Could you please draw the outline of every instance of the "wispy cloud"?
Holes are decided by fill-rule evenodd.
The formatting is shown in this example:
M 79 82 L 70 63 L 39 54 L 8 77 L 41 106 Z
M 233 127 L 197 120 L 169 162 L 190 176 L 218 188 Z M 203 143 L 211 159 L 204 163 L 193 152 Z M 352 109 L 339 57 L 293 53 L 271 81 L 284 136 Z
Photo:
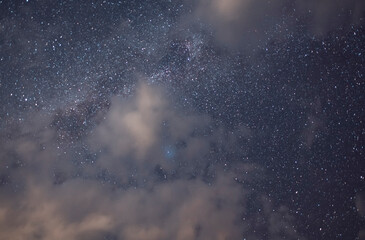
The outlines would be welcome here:
M 296 25 L 304 25 L 310 34 L 321 35 L 341 27 L 348 27 L 352 24 L 358 24 L 364 21 L 365 5 L 363 1 L 354 0 L 344 1 L 339 0 L 333 1 L 329 0 L 291 1 L 280 0 L 272 1 L 261 0 L 257 1 L 253 0 L 200 0 L 196 3 L 195 16 L 206 21 L 212 25 L 219 40 L 229 46 L 249 48 L 253 46 L 260 45 L 271 39 L 280 39 L 293 30 Z
M 207 116 L 195 113 L 187 113 L 173 106 L 162 90 L 141 83 L 137 89 L 135 96 L 128 98 L 115 97 L 103 121 L 90 130 L 90 134 L 68 145 L 59 145 L 57 129 L 51 126 L 52 116 L 34 113 L 14 130 L 3 133 L 2 139 L 5 143 L 1 147 L 0 226 L 0 239 L 7 239 L 129 239 L 240 239 L 245 236 L 249 239 L 259 239 L 265 236 L 271 239 L 280 239 L 284 235 L 292 239 L 300 238 L 294 227 L 293 220 L 285 207 L 274 208 L 264 192 L 258 193 L 254 205 L 255 211 L 252 211 L 252 190 L 246 186 L 245 182 L 254 182 L 255 171 L 261 171 L 259 167 L 248 163 L 235 163 L 231 168 L 227 168 L 214 158 L 213 149 L 225 146 L 220 136 L 227 135 L 222 127 L 219 134 L 209 128 L 213 121 Z M 75 145 L 82 145 L 88 149 L 87 153 L 74 154 Z M 175 154 L 167 157 L 164 146 L 173 146 Z M 230 148 L 234 144 L 239 148 L 235 135 L 231 133 Z M 94 157 L 92 162 L 81 161 L 89 155 Z M 244 129 L 245 134 L 250 131 Z M 80 158 L 77 162 L 74 158 Z M 101 173 L 108 175 L 103 177 Z

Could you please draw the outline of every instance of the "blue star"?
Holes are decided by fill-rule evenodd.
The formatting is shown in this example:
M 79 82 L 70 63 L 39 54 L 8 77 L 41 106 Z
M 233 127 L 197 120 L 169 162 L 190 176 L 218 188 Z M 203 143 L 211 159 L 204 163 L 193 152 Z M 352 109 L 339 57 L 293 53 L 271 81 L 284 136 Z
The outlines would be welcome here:
M 168 145 L 164 147 L 164 154 L 167 159 L 171 159 L 174 158 L 175 154 L 176 156 L 176 151 L 175 147 L 171 145 Z

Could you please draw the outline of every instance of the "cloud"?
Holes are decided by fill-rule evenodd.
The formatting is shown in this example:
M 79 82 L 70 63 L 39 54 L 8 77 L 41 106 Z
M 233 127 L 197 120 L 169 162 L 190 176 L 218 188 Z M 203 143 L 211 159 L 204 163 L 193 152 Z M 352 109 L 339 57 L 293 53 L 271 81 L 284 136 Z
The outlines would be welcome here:
M 278 22 L 280 15 L 280 10 L 282 3 L 275 3 L 267 4 L 266 1 L 240 0 L 200 0 L 197 5 L 195 13 L 197 17 L 206 21 L 212 25 L 216 33 L 218 40 L 230 46 L 238 47 L 242 47 L 244 42 L 246 45 L 257 44 L 260 40 L 264 39 L 264 31 L 269 31 L 273 26 L 264 22 L 274 19 L 274 22 Z
M 260 45 L 274 38 L 280 39 L 293 30 L 297 24 L 304 24 L 311 34 L 321 35 L 341 27 L 347 27 L 353 24 L 358 24 L 363 21 L 365 10 L 365 3 L 360 0 L 352 0 L 346 1 L 336 0 L 337 1 L 328 0 L 291 1 L 279 0 L 272 1 L 262 0 L 199 0 L 196 4 L 194 13 L 196 17 L 212 25 L 218 39 L 223 43 L 232 47 L 243 47 L 248 49 L 252 46 Z
M 188 168 L 196 168 L 205 155 L 209 153 L 209 147 L 213 136 L 205 135 L 204 132 L 211 122 L 210 118 L 204 115 L 182 114 L 167 103 L 166 99 L 162 97 L 164 93 L 159 89 L 142 84 L 138 87 L 134 99 L 125 99 L 116 97 L 112 102 L 111 107 L 103 122 L 94 130 L 94 134 L 89 137 L 89 141 L 94 151 L 99 152 L 99 159 L 98 164 L 126 181 L 131 172 L 135 172 L 134 175 L 138 175 L 138 180 L 145 181 L 156 168 L 158 166 L 171 171 L 184 166 Z M 172 146 L 176 149 L 175 159 L 167 159 L 164 155 L 165 146 Z
M 317 1 L 313 0 L 309 1 L 297 1 L 295 3 L 296 8 L 301 16 L 306 16 L 308 13 L 308 20 L 310 24 L 310 30 L 316 34 L 323 34 L 328 31 L 337 29 L 340 27 L 347 27 L 352 24 L 360 24 L 364 21 L 365 5 L 364 1 L 358 0 L 350 0 L 346 1 L 338 0 L 323 0 Z
M 143 85 L 142 85 L 137 92 L 136 101 L 134 102 L 123 101 L 117 98 L 112 101 L 112 106 L 106 117 L 106 121 L 96 129 L 95 144 L 107 147 L 110 153 L 116 157 L 122 157 L 133 152 L 137 159 L 144 159 L 148 150 L 152 147 L 157 140 L 158 128 L 162 121 L 166 110 L 166 104 L 157 91 L 150 89 Z
M 294 219 L 288 214 L 288 209 L 284 207 L 274 208 L 265 193 L 255 193 L 246 183 L 254 184 L 258 176 L 264 177 L 261 168 L 251 163 L 243 163 L 237 160 L 232 162 L 231 168 L 221 166 L 213 150 L 219 148 L 221 153 L 235 147 L 239 149 L 240 137 L 253 134 L 247 129 L 243 128 L 235 134 L 213 125 L 213 120 L 204 115 L 183 110 L 171 104 L 172 100 L 166 97 L 163 90 L 140 83 L 135 95 L 128 98 L 114 97 L 103 121 L 95 125 L 85 137 L 60 141 L 58 126 L 52 126 L 53 116 L 39 112 L 32 113 L 25 121 L 13 128 L 1 133 L 1 138 L 6 143 L 1 146 L 0 225 L 0 239 L 125 239 L 129 240 L 140 239 L 218 239 L 260 239 L 265 236 L 271 239 L 279 239 L 283 236 L 293 239 L 301 239 L 293 226 Z M 174 156 L 167 157 L 164 153 L 165 145 L 173 146 L 176 152 Z M 225 136 L 229 136 L 229 144 L 221 140 Z M 92 156 L 94 161 L 85 161 Z
M 1 237 L 7 239 L 91 239 L 81 236 L 92 236 L 96 237 L 107 233 L 126 239 L 237 239 L 240 235 L 240 229 L 237 223 L 239 215 L 237 209 L 240 203 L 241 189 L 234 181 L 232 177 L 222 175 L 213 185 L 209 186 L 200 180 L 181 180 L 157 185 L 150 189 L 133 189 L 113 191 L 107 187 L 99 185 L 92 181 L 70 180 L 61 185 L 49 187 L 30 184 L 24 196 L 16 201 L 18 206 L 1 206 Z

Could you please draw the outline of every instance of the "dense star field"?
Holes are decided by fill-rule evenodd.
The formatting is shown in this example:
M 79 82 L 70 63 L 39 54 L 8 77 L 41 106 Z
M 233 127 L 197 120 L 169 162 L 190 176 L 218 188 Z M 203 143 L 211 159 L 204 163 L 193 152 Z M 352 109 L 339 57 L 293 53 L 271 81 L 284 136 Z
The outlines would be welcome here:
M 1 0 L 0 8 L 0 240 L 46 239 L 109 240 L 198 240 L 365 239 L 365 80 L 365 2 L 358 0 L 273 0 L 215 0 L 123 1 L 27 0 L 21 1 Z

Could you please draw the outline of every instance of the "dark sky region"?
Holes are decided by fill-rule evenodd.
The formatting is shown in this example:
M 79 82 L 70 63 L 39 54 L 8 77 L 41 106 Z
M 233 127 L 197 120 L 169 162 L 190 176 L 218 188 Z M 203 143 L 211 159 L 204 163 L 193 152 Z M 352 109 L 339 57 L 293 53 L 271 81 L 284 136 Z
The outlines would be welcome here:
M 361 0 L 196 0 L 144 1 L 0 0 L 0 240 L 257 240 L 274 240 L 365 239 L 365 124 L 365 2 Z

